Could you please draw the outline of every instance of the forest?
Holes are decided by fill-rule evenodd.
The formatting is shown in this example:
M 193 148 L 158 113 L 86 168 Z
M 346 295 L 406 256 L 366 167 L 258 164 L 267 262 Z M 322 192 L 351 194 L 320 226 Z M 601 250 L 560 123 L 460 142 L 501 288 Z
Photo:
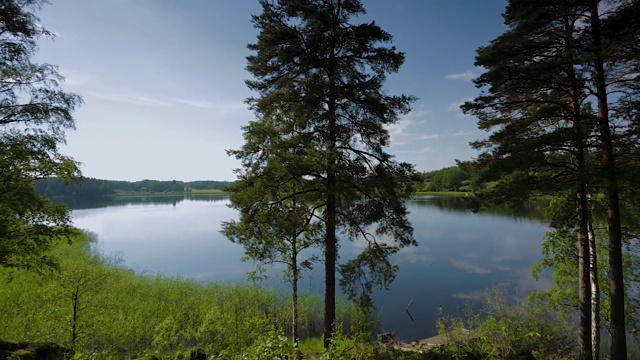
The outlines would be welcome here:
M 459 166 L 454 166 L 437 170 L 418 173 L 420 181 L 416 187 L 418 191 L 437 192 L 445 191 L 466 192 L 472 191 L 474 186 L 478 186 L 481 185 L 477 182 L 472 183 L 472 175 Z
M 81 95 L 67 91 L 57 65 L 36 62 L 39 41 L 53 35 L 37 17 L 47 0 L 0 0 L 0 341 L 0 357 L 8 359 L 177 359 L 216 358 L 239 359 L 639 359 L 640 201 L 637 186 L 640 170 L 640 0 L 507 1 L 502 34 L 476 49 L 476 95 L 459 106 L 464 114 L 474 118 L 487 137 L 469 143 L 479 155 L 442 170 L 421 173 L 389 152 L 391 127 L 412 112 L 416 96 L 387 92 L 387 77 L 400 71 L 408 55 L 394 46 L 393 36 L 374 21 L 363 21 L 365 0 L 259 0 L 261 11 L 250 18 L 257 35 L 248 46 L 246 88 L 253 94 L 244 101 L 255 117 L 242 127 L 243 145 L 226 151 L 239 165 L 236 181 L 112 181 L 82 177 L 81 163 L 63 153 L 68 133 L 76 128 L 75 114 L 85 102 Z M 393 256 L 418 246 L 406 203 L 419 191 L 463 191 L 471 212 L 490 206 L 521 206 L 541 197 L 549 200 L 544 213 L 550 228 L 541 247 L 542 260 L 531 269 L 534 278 L 550 272 L 552 285 L 515 301 L 501 285 L 487 292 L 480 311 L 467 310 L 463 317 L 442 316 L 438 322 L 440 341 L 435 345 L 418 341 L 408 344 L 371 333 L 375 317 L 374 291 L 389 290 L 399 270 Z M 279 292 L 252 284 L 207 284 L 126 269 L 118 258 L 100 252 L 94 236 L 73 227 L 72 213 L 52 197 L 183 192 L 223 188 L 237 216 L 221 223 L 221 234 L 244 249 L 244 259 L 256 265 L 255 277 L 267 268 L 277 269 L 289 288 Z M 322 269 L 324 289 L 320 295 L 308 294 L 298 288 L 302 277 L 314 266 Z M 358 254 L 346 257 L 345 243 L 358 242 Z
M 200 190 L 218 190 L 223 191 L 234 183 L 229 181 L 220 181 L 206 180 L 185 182 L 176 180 L 170 181 L 147 180 L 135 181 L 125 181 L 107 180 L 83 177 L 76 178 L 69 182 L 57 177 L 48 177 L 34 181 L 36 193 L 50 198 L 61 197 L 67 197 L 88 198 L 106 196 L 163 193 L 187 193 Z M 467 192 L 471 190 L 471 175 L 457 165 L 449 168 L 418 173 L 418 178 L 415 187 L 416 191 L 436 192 L 447 191 L 454 191 Z M 478 187 L 479 182 L 473 184 Z
M 94 197 L 131 194 L 168 193 L 188 193 L 194 190 L 223 190 L 232 183 L 225 181 L 213 181 L 209 180 L 185 182 L 176 180 L 170 181 L 147 180 L 135 181 L 124 181 L 106 180 L 82 177 L 76 178 L 71 182 L 67 182 L 63 179 L 55 177 L 42 178 L 34 181 L 36 193 L 50 198 L 55 197 Z

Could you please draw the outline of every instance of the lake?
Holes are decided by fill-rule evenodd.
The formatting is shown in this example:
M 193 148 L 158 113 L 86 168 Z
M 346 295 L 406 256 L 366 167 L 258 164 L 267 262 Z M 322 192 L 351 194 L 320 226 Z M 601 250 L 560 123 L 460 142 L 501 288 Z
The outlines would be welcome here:
M 541 258 L 541 244 L 548 226 L 542 219 L 539 209 L 533 207 L 517 211 L 501 208 L 489 209 L 474 213 L 468 210 L 461 198 L 452 197 L 420 196 L 406 202 L 419 246 L 403 249 L 391 258 L 399 267 L 398 275 L 388 291 L 378 290 L 374 295 L 379 321 L 378 331 L 392 331 L 400 338 L 408 341 L 435 335 L 438 310 L 441 305 L 445 314 L 461 316 L 467 302 L 478 305 L 486 290 L 506 282 L 523 294 L 549 286 L 549 276 L 537 281 L 530 276 L 530 267 Z M 253 264 L 241 262 L 243 247 L 232 243 L 219 233 L 222 222 L 236 218 L 235 211 L 227 207 L 228 198 L 224 196 L 193 195 L 189 196 L 118 197 L 95 201 L 70 203 L 74 225 L 97 234 L 101 250 L 107 255 L 115 254 L 122 257 L 124 265 L 145 273 L 185 277 L 206 282 L 226 282 L 245 281 L 247 272 L 253 269 Z M 322 264 L 318 264 L 314 270 L 305 274 L 300 284 L 301 290 L 321 293 L 324 289 Z M 340 250 L 342 258 L 352 258 L 359 250 L 358 243 L 342 242 Z M 277 278 L 278 272 L 273 271 L 274 278 L 264 284 L 287 289 L 287 284 Z M 413 300 L 410 310 L 413 320 L 405 313 L 405 307 Z

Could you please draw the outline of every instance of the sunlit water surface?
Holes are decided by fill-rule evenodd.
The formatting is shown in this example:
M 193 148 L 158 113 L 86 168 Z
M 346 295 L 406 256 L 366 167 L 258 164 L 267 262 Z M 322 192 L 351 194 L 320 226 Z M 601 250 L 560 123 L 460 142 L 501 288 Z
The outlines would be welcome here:
M 536 282 L 530 275 L 530 267 L 541 258 L 540 251 L 544 234 L 548 229 L 535 208 L 521 210 L 495 209 L 471 213 L 460 198 L 423 196 L 415 198 L 407 203 L 418 246 L 404 249 L 393 256 L 392 261 L 400 267 L 396 278 L 387 291 L 379 290 L 374 295 L 379 320 L 378 331 L 394 331 L 397 337 L 407 340 L 413 340 L 433 335 L 436 331 L 435 322 L 441 305 L 445 314 L 461 315 L 467 301 L 477 306 L 487 289 L 506 282 L 523 294 L 549 286 L 548 277 Z M 71 204 L 73 220 L 77 227 L 96 233 L 104 254 L 117 254 L 122 257 L 124 265 L 142 272 L 185 277 L 200 281 L 233 282 L 246 280 L 246 273 L 253 269 L 253 264 L 240 261 L 244 248 L 232 243 L 220 234 L 221 222 L 236 219 L 235 211 L 227 207 L 228 198 L 221 196 L 192 196 L 188 197 L 150 196 L 145 198 L 120 198 Z M 323 289 L 323 264 L 318 264 L 314 270 L 306 274 L 299 285 L 303 290 L 321 293 Z M 357 243 L 343 242 L 340 251 L 343 259 L 351 258 L 361 250 Z M 287 289 L 287 284 L 275 278 L 265 284 Z M 405 311 L 405 307 L 413 300 L 410 310 L 413 321 Z

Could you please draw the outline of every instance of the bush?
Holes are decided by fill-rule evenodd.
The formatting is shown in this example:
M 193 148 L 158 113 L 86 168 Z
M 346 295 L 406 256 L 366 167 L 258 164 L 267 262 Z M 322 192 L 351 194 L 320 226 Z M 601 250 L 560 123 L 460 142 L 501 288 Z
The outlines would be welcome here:
M 259 336 L 253 346 L 247 348 L 245 353 L 242 355 L 242 359 L 251 360 L 260 360 L 264 359 L 277 360 L 284 360 L 295 359 L 295 350 L 294 345 L 290 339 L 279 333 L 275 329 L 271 329 L 265 334 Z
M 479 356 L 483 358 L 495 358 L 499 359 L 516 354 L 531 354 L 537 358 L 550 359 L 557 359 L 570 358 L 575 354 L 576 345 L 575 341 L 576 337 L 574 327 L 570 319 L 559 314 L 550 313 L 543 307 L 534 302 L 526 301 L 509 302 L 507 286 L 501 286 L 489 292 L 485 299 L 483 309 L 477 313 L 467 310 L 466 319 L 458 319 L 450 317 L 441 318 L 438 323 L 439 332 L 447 338 L 448 342 L 446 347 L 448 352 Z

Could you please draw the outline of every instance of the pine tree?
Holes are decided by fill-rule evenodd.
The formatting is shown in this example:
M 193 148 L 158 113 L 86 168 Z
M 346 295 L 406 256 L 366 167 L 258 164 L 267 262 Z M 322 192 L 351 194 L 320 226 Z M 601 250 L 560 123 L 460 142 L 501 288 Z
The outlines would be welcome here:
M 614 1 L 605 3 L 597 0 L 549 1 L 511 0 L 505 15 L 509 30 L 487 47 L 479 50 L 479 60 L 485 54 L 490 62 L 489 71 L 478 79 L 478 86 L 490 86 L 489 94 L 481 96 L 465 107 L 481 115 L 479 126 L 487 129 L 502 126 L 491 138 L 475 145 L 492 149 L 480 159 L 496 170 L 501 167 L 512 176 L 505 178 L 503 193 L 512 192 L 526 198 L 530 186 L 544 193 L 553 193 L 561 188 L 559 173 L 547 172 L 553 167 L 578 166 L 573 172 L 577 181 L 576 193 L 579 204 L 579 216 L 580 302 L 580 349 L 583 357 L 589 358 L 587 312 L 588 305 L 587 274 L 589 214 L 585 194 L 604 192 L 608 208 L 609 240 L 609 274 L 611 293 L 612 358 L 626 359 L 621 219 L 619 195 L 621 167 L 617 163 L 619 156 L 638 157 L 634 120 L 638 116 L 633 108 L 638 98 L 638 50 L 640 30 L 637 1 Z M 557 146 L 565 141 L 549 134 L 559 135 L 557 123 L 547 121 L 549 114 L 536 114 L 529 123 L 521 121 L 532 107 L 545 108 L 553 99 L 544 97 L 558 87 L 567 89 L 556 94 L 557 99 L 566 99 L 571 105 L 574 150 L 582 149 L 582 154 Z M 596 108 L 593 121 L 578 121 L 578 110 L 593 103 Z M 586 166 L 584 160 L 587 153 L 597 151 L 602 155 L 599 164 Z M 490 63 L 502 56 L 503 65 Z M 504 110 L 513 118 L 506 122 L 503 114 Z M 566 163 L 548 160 L 574 159 Z M 622 96 L 608 97 L 614 91 Z M 515 142 L 517 146 L 504 147 Z M 565 59 L 564 65 L 556 60 Z
M 393 38 L 373 22 L 356 24 L 351 22 L 353 18 L 366 12 L 359 0 L 261 0 L 262 14 L 253 17 L 254 26 L 260 30 L 257 43 L 248 46 L 255 53 L 248 57 L 248 71 L 255 77 L 246 84 L 259 95 L 248 100 L 256 114 L 262 130 L 275 137 L 286 138 L 291 132 L 282 133 L 267 124 L 275 114 L 285 114 L 295 125 L 292 130 L 298 140 L 299 152 L 294 152 L 280 178 L 274 180 L 274 187 L 293 183 L 300 178 L 306 184 L 285 198 L 304 195 L 305 203 L 317 213 L 323 225 L 323 244 L 325 272 L 325 346 L 329 346 L 335 322 L 336 269 L 344 273 L 342 284 L 364 306 L 371 306 L 370 292 L 376 287 L 385 287 L 394 277 L 395 267 L 390 264 L 388 256 L 402 247 L 415 244 L 404 203 L 411 194 L 416 172 L 410 164 L 396 162 L 385 150 L 389 143 L 389 134 L 385 127 L 398 121 L 398 116 L 408 113 L 413 97 L 386 95 L 382 88 L 387 74 L 396 72 L 404 61 L 404 54 L 387 45 Z M 346 240 L 367 242 L 367 249 L 355 259 L 337 266 L 339 232 Z M 261 149 L 235 154 L 240 160 L 270 158 Z M 358 287 L 353 285 L 356 278 L 364 286 Z M 381 236 L 389 239 L 386 244 L 380 242 Z
M 555 194 L 571 191 L 573 195 L 573 224 L 578 230 L 577 266 L 579 270 L 579 338 L 581 358 L 592 359 L 591 322 L 591 296 L 590 291 L 587 184 L 589 177 L 585 159 L 589 144 L 587 138 L 593 126 L 585 99 L 583 75 L 577 67 L 577 46 L 574 34 L 578 19 L 568 6 L 555 2 L 535 2 L 524 0 L 511 0 L 504 16 L 509 29 L 489 45 L 478 50 L 476 65 L 485 67 L 488 71 L 475 80 L 477 86 L 485 89 L 480 96 L 463 106 L 463 111 L 478 116 L 480 128 L 493 131 L 489 139 L 472 144 L 479 149 L 487 149 L 479 159 L 486 171 L 500 178 L 497 186 L 484 194 L 495 201 L 523 201 L 537 194 Z
M 292 297 L 292 340 L 296 346 L 299 341 L 298 320 L 298 284 L 302 271 L 311 268 L 318 258 L 314 255 L 303 259 L 300 252 L 312 248 L 318 248 L 322 238 L 322 227 L 316 216 L 312 201 L 303 191 L 306 187 L 307 181 L 292 170 L 291 161 L 297 161 L 305 149 L 299 145 L 305 140 L 294 133 L 295 123 L 281 114 L 270 119 L 250 123 L 245 129 L 246 142 L 242 149 L 229 152 L 242 159 L 244 168 L 239 175 L 239 180 L 226 189 L 233 194 L 231 201 L 231 207 L 239 211 L 240 217 L 238 221 L 224 222 L 222 233 L 234 242 L 243 245 L 245 249 L 245 259 L 261 263 L 257 271 L 250 273 L 253 278 L 259 278 L 266 269 L 261 265 L 275 265 L 280 264 L 285 266 L 284 277 L 291 283 Z M 299 350 L 296 356 L 301 357 Z
M 629 113 L 629 103 L 637 103 L 640 95 L 640 79 L 638 75 L 640 55 L 640 3 L 636 1 L 619 1 L 583 0 L 578 2 L 578 7 L 584 10 L 584 20 L 587 25 L 583 28 L 585 65 L 590 69 L 590 92 L 594 95 L 597 111 L 598 136 L 601 156 L 601 171 L 604 176 L 604 191 L 608 215 L 609 253 L 609 274 L 611 305 L 610 310 L 612 343 L 610 358 L 623 360 L 627 358 L 625 315 L 625 293 L 622 246 L 623 242 L 620 196 L 620 185 L 621 169 L 616 158 L 630 149 L 626 146 L 620 147 L 621 143 L 630 144 L 628 136 L 623 129 L 632 128 L 634 120 Z

